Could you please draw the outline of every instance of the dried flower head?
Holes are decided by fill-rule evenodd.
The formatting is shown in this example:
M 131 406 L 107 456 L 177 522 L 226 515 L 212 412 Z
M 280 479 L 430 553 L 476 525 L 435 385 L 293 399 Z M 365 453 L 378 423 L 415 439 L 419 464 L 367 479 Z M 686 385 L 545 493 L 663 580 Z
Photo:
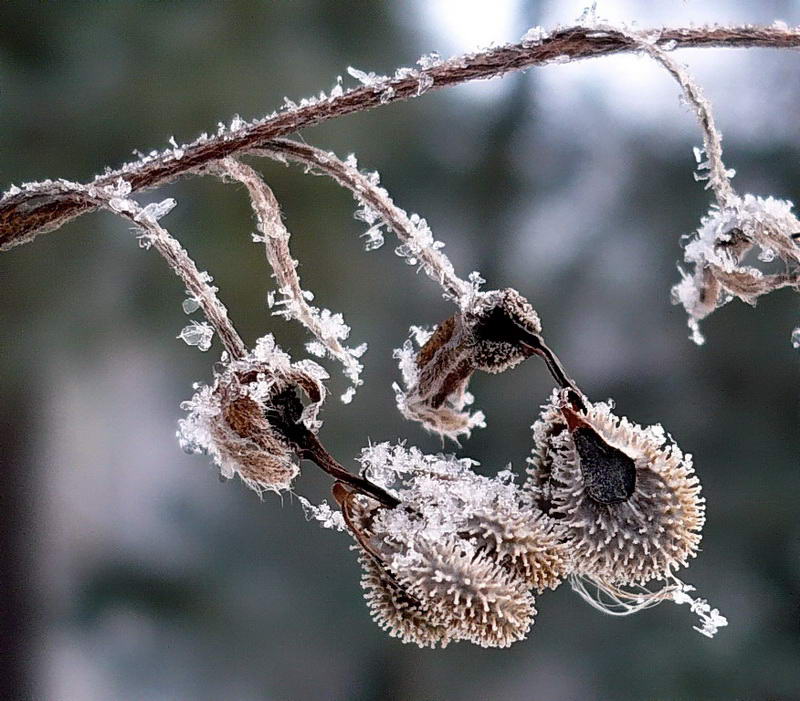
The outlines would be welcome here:
M 491 373 L 498 373 L 517 365 L 541 347 L 539 318 L 532 306 L 513 288 L 498 291 L 476 292 L 466 297 L 462 311 L 444 321 L 431 333 L 412 327 L 420 348 L 416 353 L 410 340 L 394 354 L 399 360 L 405 386 L 404 390 L 395 385 L 398 407 L 406 418 L 420 422 L 430 431 L 455 439 L 461 435 L 468 435 L 473 428 L 485 426 L 483 412 L 470 413 L 464 409 L 472 402 L 472 397 L 466 390 L 473 372 L 480 370 Z
M 317 414 L 325 395 L 322 379 L 326 377 L 325 371 L 311 361 L 292 362 L 276 345 L 270 335 L 259 340 L 254 351 L 241 360 L 226 363 L 216 372 L 212 386 L 198 385 L 193 397 L 181 405 L 189 414 L 179 422 L 178 436 L 184 450 L 210 455 L 224 477 L 229 478 L 236 474 L 250 487 L 256 491 L 288 489 L 299 470 L 293 454 L 292 432 L 300 425 L 315 432 L 319 426 Z M 311 402 L 305 409 L 296 394 L 296 388 L 302 389 Z
M 505 470 L 493 479 L 473 473 L 471 460 L 422 454 L 418 449 L 378 444 L 363 450 L 361 460 L 366 475 L 385 489 L 394 489 L 401 503 L 396 508 L 379 508 L 376 501 L 360 496 L 342 497 L 342 489 L 334 492 L 361 551 L 365 571 L 362 582 L 370 610 L 377 623 L 399 639 L 426 647 L 464 639 L 485 647 L 505 647 L 524 637 L 534 621 L 535 609 L 531 588 L 555 587 L 567 574 L 567 553 L 557 534 L 557 526 L 522 502 L 511 473 Z
M 672 288 L 673 302 L 682 304 L 689 315 L 689 323 L 694 341 L 699 344 L 703 342 L 698 322 L 734 297 L 753 305 L 758 297 L 773 290 L 790 286 L 800 291 L 800 248 L 795 237 L 800 230 L 800 223 L 792 210 L 792 203 L 770 197 L 762 198 L 748 194 L 741 197 L 735 196 L 723 207 L 713 206 L 685 248 L 684 259 L 694 267 L 691 273 L 682 272 L 682 281 Z M 784 264 L 785 268 L 770 274 L 743 262 L 753 249 L 757 249 L 759 261 L 767 264 L 779 258 Z
M 669 442 L 660 426 L 642 427 L 613 414 L 608 403 L 591 403 L 583 397 L 579 408 L 568 390 L 555 391 L 533 428 L 536 445 L 531 462 L 529 486 L 538 506 L 563 526 L 574 561 L 574 571 L 580 575 L 589 575 L 617 584 L 639 584 L 666 577 L 696 554 L 704 521 L 704 501 L 700 495 L 700 486 L 691 464 L 691 457 Z

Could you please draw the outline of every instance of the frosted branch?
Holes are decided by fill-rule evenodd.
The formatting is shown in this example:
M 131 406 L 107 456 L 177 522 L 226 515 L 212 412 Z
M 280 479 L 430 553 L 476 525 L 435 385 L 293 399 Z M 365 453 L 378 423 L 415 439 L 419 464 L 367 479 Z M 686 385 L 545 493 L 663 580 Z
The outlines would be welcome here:
M 157 221 L 174 207 L 175 201 L 170 199 L 148 205 L 144 207 L 129 197 L 131 188 L 127 181 L 120 179 L 112 185 L 103 187 L 94 185 L 87 186 L 65 180 L 44 182 L 40 186 L 42 191 L 49 193 L 60 192 L 96 208 L 103 208 L 132 222 L 141 233 L 140 245 L 145 248 L 154 247 L 182 281 L 190 298 L 196 301 L 222 342 L 232 359 L 241 359 L 247 352 L 245 345 L 229 318 L 226 308 L 217 296 L 217 288 L 211 284 L 212 279 L 208 273 L 199 271 L 195 263 L 177 240 Z M 189 329 L 197 329 L 196 342 L 192 342 L 189 330 L 180 336 L 193 345 L 203 346 L 203 325 L 195 323 Z M 35 195 L 37 188 L 30 186 L 28 191 Z
M 346 91 L 338 82 L 329 95 L 302 101 L 300 105 L 289 102 L 282 110 L 250 122 L 235 118 L 229 127 L 223 126 L 216 135 L 205 134 L 189 144 L 180 145 L 176 142 L 162 152 L 154 151 L 115 170 L 108 170 L 94 179 L 95 186 L 110 186 L 121 177 L 129 182 L 133 192 L 159 186 L 196 171 L 205 165 L 229 156 L 240 155 L 264 146 L 269 140 L 336 118 L 399 101 L 418 97 L 426 92 L 475 80 L 486 79 L 556 61 L 585 59 L 641 49 L 640 43 L 619 30 L 600 30 L 590 27 L 567 27 L 549 33 L 538 30 L 529 32 L 518 42 L 441 61 L 423 57 L 416 68 L 399 68 L 392 76 L 377 82 L 369 81 Z M 54 231 L 70 220 L 99 206 L 76 191 L 23 186 L 19 188 L 12 187 L 0 201 L 0 251 L 32 240 L 39 233 Z M 800 29 L 768 26 L 666 28 L 657 31 L 657 46 L 673 48 L 704 47 L 762 47 L 783 48 L 800 47 Z
M 298 142 L 285 139 L 275 139 L 256 152 L 280 160 L 287 158 L 305 164 L 330 177 L 350 191 L 361 207 L 358 217 L 375 229 L 375 222 L 379 219 L 396 234 L 402 245 L 396 251 L 411 264 L 419 263 L 428 276 L 440 285 L 449 297 L 459 300 L 471 293 L 473 286 L 457 276 L 449 259 L 441 250 L 443 244 L 434 240 L 433 235 L 426 222 L 417 215 L 411 215 L 396 205 L 386 190 L 380 186 L 377 173 L 366 175 L 359 170 L 353 157 L 343 162 L 335 154 Z M 375 231 L 372 236 L 380 235 Z
M 716 126 L 710 103 L 699 86 L 693 79 L 685 67 L 672 58 L 654 41 L 649 41 L 645 38 L 640 40 L 640 48 L 659 63 L 673 76 L 680 86 L 687 102 L 694 110 L 703 133 L 705 162 L 702 155 L 696 148 L 695 152 L 698 170 L 708 170 L 707 174 L 694 176 L 699 180 L 708 179 L 707 188 L 713 188 L 719 207 L 724 207 L 736 199 L 736 194 L 729 181 L 735 172 L 727 169 L 722 161 L 722 136 Z

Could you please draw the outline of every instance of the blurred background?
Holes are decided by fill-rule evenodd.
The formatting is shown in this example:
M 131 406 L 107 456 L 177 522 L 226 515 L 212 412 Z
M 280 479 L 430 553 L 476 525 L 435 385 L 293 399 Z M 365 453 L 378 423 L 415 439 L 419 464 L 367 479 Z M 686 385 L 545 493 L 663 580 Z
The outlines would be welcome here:
M 764 297 L 756 310 L 734 302 L 705 321 L 706 346 L 690 343 L 683 309 L 670 305 L 669 288 L 678 278 L 679 238 L 695 229 L 711 198 L 691 177 L 700 132 L 668 75 L 644 57 L 622 56 L 554 66 L 438 92 L 306 130 L 301 137 L 377 170 L 399 204 L 426 217 L 459 271 L 481 270 L 490 287 L 515 286 L 537 306 L 550 343 L 591 398 L 615 398 L 620 413 L 644 424 L 660 422 L 695 459 L 709 507 L 702 552 L 685 575 L 731 622 L 713 641 L 696 634 L 688 608 L 668 605 L 627 618 L 607 618 L 580 601 L 566 585 L 537 599 L 539 614 L 529 639 L 506 650 L 484 650 L 462 643 L 441 651 L 419 650 L 388 638 L 369 620 L 358 583 L 359 571 L 347 537 L 309 524 L 293 496 L 259 498 L 237 481 L 221 483 L 206 458 L 183 455 L 174 437 L 179 408 L 195 381 L 208 381 L 219 346 L 204 354 L 174 338 L 185 324 L 182 287 L 156 253 L 142 251 L 126 225 L 106 214 L 87 215 L 31 244 L 0 255 L 0 435 L 2 575 L 0 698 L 13 700 L 500 699 L 800 699 L 800 432 L 798 428 L 798 353 L 789 342 L 800 308 L 790 291 Z M 55 176 L 82 180 L 141 151 L 191 139 L 237 113 L 248 119 L 332 86 L 348 66 L 387 74 L 433 50 L 448 55 L 519 38 L 529 26 L 573 22 L 583 2 L 503 0 L 229 2 L 3 2 L 0 6 L 0 186 Z M 353 344 L 369 342 L 364 385 L 351 405 L 327 404 L 322 439 L 347 464 L 367 442 L 403 439 L 432 453 L 442 444 L 399 416 L 389 385 L 400 376 L 391 357 L 412 324 L 436 324 L 452 312 L 435 285 L 393 256 L 394 241 L 367 255 L 349 194 L 298 169 L 258 162 L 283 206 L 304 283 L 320 304 L 346 314 Z M 800 200 L 800 55 L 788 51 L 723 49 L 678 52 L 712 99 L 738 190 Z M 172 195 L 180 203 L 164 223 L 215 278 L 238 329 L 249 343 L 270 330 L 295 356 L 303 355 L 304 331 L 270 316 L 264 300 L 272 287 L 261 248 L 249 242 L 254 221 L 242 190 L 195 177 L 142 196 L 143 202 Z M 475 376 L 471 387 L 489 422 L 459 449 L 490 475 L 510 463 L 521 474 L 531 447 L 530 427 L 551 386 L 542 364 L 532 361 L 499 377 Z M 631 2 L 600 0 L 598 15 L 639 25 L 800 21 L 800 3 L 787 0 Z M 326 498 L 331 483 L 309 464 L 295 487 L 311 499 Z M 347 386 L 337 368 L 329 363 L 335 396 Z

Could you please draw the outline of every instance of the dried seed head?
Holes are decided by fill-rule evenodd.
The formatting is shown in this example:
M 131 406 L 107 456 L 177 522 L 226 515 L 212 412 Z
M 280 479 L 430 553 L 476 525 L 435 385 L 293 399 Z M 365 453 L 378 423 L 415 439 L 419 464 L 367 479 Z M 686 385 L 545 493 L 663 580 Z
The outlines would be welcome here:
M 236 474 L 256 492 L 288 489 L 299 470 L 293 455 L 293 436 L 297 431 L 318 429 L 317 413 L 324 398 L 324 389 L 320 381 L 326 376 L 321 368 L 307 361 L 294 364 L 275 346 L 272 336 L 260 340 L 254 352 L 245 359 L 228 363 L 216 372 L 213 386 L 199 386 L 193 397 L 181 406 L 189 414 L 179 422 L 178 436 L 183 448 L 189 452 L 209 454 L 227 479 Z M 300 387 L 312 402 L 304 408 L 294 390 Z
M 396 352 L 406 389 L 395 388 L 398 407 L 406 418 L 420 422 L 430 431 L 455 439 L 461 435 L 468 435 L 473 428 L 485 426 L 482 412 L 470 413 L 464 409 L 473 399 L 466 390 L 475 369 L 497 374 L 520 363 L 533 352 L 532 347 L 539 348 L 541 327 L 538 316 L 529 303 L 516 290 L 510 289 L 477 293 L 470 296 L 463 310 L 440 324 L 433 333 L 423 338 L 417 332 L 417 339 L 421 346 L 416 355 L 410 340 Z
M 532 510 L 523 507 L 511 473 L 505 470 L 492 479 L 472 472 L 473 461 L 440 455 L 425 455 L 415 448 L 377 444 L 363 450 L 361 460 L 366 476 L 387 490 L 393 490 L 402 503 L 393 509 L 371 508 L 361 496 L 354 500 L 363 510 L 353 509 L 350 521 L 360 547 L 374 559 L 388 583 L 405 591 L 403 602 L 411 598 L 416 607 L 396 606 L 386 591 L 372 595 L 380 601 L 381 621 L 391 620 L 387 610 L 403 618 L 405 628 L 392 618 L 399 635 L 416 636 L 413 641 L 430 640 L 431 629 L 420 632 L 416 615 L 424 614 L 428 625 L 436 629 L 437 640 L 468 640 L 481 646 L 504 647 L 524 637 L 535 616 L 534 601 L 529 588 L 553 585 L 562 551 L 542 522 L 532 517 Z M 491 522 L 496 510 L 498 523 Z M 372 575 L 369 583 L 378 585 Z
M 412 329 L 421 348 L 416 353 L 411 341 L 407 340 L 402 349 L 395 350 L 395 357 L 399 359 L 405 390 L 394 384 L 398 407 L 405 418 L 422 423 L 427 430 L 455 440 L 462 435 L 469 435 L 474 428 L 485 426 L 483 412 L 470 413 L 466 408 L 474 399 L 465 389 L 474 370 L 469 349 L 464 344 L 463 318 L 459 315 L 454 315 L 438 326 L 431 335 L 419 329 Z
M 362 552 L 358 560 L 363 569 L 361 584 L 370 614 L 379 627 L 391 636 L 399 639 L 404 643 L 412 643 L 422 647 L 434 648 L 439 644 L 443 649 L 451 640 L 449 627 L 433 623 L 436 616 L 416 598 L 411 595 L 382 567 L 369 555 Z
M 540 593 L 548 588 L 553 589 L 558 587 L 570 571 L 570 560 L 568 548 L 563 542 L 563 535 L 561 526 L 534 507 L 522 508 L 516 506 L 509 508 L 498 504 L 494 509 L 481 509 L 470 519 L 466 531 L 478 547 L 500 564 L 526 581 L 531 588 Z
M 693 266 L 693 271 L 687 274 L 681 270 L 682 280 L 672 288 L 673 302 L 682 304 L 689 315 L 689 325 L 693 332 L 692 337 L 698 344 L 704 342 L 697 323 L 735 296 L 749 304 L 754 304 L 759 296 L 784 287 L 800 288 L 800 248 L 793 236 L 800 228 L 800 223 L 794 213 L 790 202 L 769 197 L 763 198 L 748 194 L 741 197 L 735 196 L 723 207 L 714 206 L 703 219 L 693 238 L 685 247 L 684 260 Z M 758 258 L 765 264 L 779 258 L 786 265 L 770 274 L 742 262 L 754 247 L 758 250 Z
M 656 578 L 664 578 L 696 554 L 704 521 L 704 501 L 700 496 L 700 486 L 691 464 L 691 457 L 669 442 L 660 426 L 642 427 L 613 414 L 608 404 L 583 401 L 583 409 L 576 409 L 566 391 L 555 391 L 533 428 L 536 446 L 529 470 L 531 476 L 528 485 L 537 504 L 563 526 L 573 558 L 575 573 L 590 575 L 618 584 L 641 584 Z
M 486 554 L 475 550 L 465 540 L 448 538 L 437 542 L 417 541 L 413 552 L 395 558 L 394 569 L 408 590 L 419 600 L 424 602 L 434 615 L 434 619 L 446 626 L 454 639 L 464 639 L 484 647 L 508 647 L 514 642 L 523 639 L 533 623 L 536 611 L 533 598 L 524 581 L 501 566 Z
M 478 369 L 491 373 L 499 373 L 517 365 L 530 355 L 524 344 L 530 345 L 532 341 L 536 341 L 541 331 L 540 319 L 530 303 L 518 292 L 510 287 L 502 290 L 483 293 L 475 297 L 474 305 L 465 312 L 465 325 L 471 333 L 470 344 L 474 366 Z

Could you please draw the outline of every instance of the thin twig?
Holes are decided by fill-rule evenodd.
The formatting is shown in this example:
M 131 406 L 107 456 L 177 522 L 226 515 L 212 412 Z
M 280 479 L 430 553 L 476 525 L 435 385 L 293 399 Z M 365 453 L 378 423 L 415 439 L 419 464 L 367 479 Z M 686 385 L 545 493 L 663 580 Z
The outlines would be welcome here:
M 722 160 L 722 137 L 716 126 L 711 106 L 700 87 L 693 79 L 686 68 L 676 61 L 661 48 L 651 41 L 641 40 L 638 46 L 666 69 L 675 79 L 683 90 L 684 96 L 695 112 L 703 133 L 704 147 L 707 163 L 709 187 L 713 189 L 719 206 L 724 207 L 735 200 L 737 196 L 730 182 L 730 175 Z
M 339 159 L 335 154 L 290 139 L 275 139 L 266 143 L 263 148 L 253 151 L 257 155 L 265 155 L 278 160 L 288 158 L 312 167 L 328 175 L 351 192 L 358 202 L 375 211 L 385 223 L 409 249 L 418 260 L 429 277 L 442 286 L 445 292 L 455 300 L 459 300 L 471 291 L 472 287 L 455 273 L 452 263 L 442 251 L 428 242 L 420 240 L 421 233 L 419 228 L 409 217 L 407 213 L 396 205 L 386 190 L 373 182 L 356 168 Z
M 640 49 L 639 44 L 623 32 L 583 27 L 558 29 L 540 40 L 517 43 L 457 57 L 426 68 L 398 70 L 393 77 L 296 107 L 291 107 L 260 120 L 239 125 L 218 135 L 202 138 L 178 149 L 169 149 L 153 157 L 147 157 L 97 177 L 94 185 L 108 186 L 123 178 L 137 191 L 170 182 L 224 157 L 244 153 L 263 146 L 269 140 L 335 118 L 418 96 L 425 92 L 474 80 L 490 78 L 540 65 L 562 57 L 572 60 L 601 56 Z M 55 230 L 68 221 L 97 207 L 90 199 L 54 188 L 49 192 L 32 193 L 24 189 L 0 199 L 0 251 L 28 241 L 39 233 Z M 744 26 L 740 27 L 695 27 L 658 30 L 658 45 L 677 48 L 700 47 L 755 47 L 800 48 L 800 29 Z M 644 29 L 642 36 L 656 33 Z
M 362 384 L 360 376 L 364 366 L 356 359 L 357 350 L 345 347 L 340 342 L 340 336 L 348 330 L 343 324 L 335 323 L 326 324 L 318 309 L 311 307 L 308 303 L 297 272 L 297 262 L 293 259 L 289 246 L 290 234 L 283 223 L 278 202 L 271 190 L 257 171 L 233 158 L 224 158 L 209 169 L 216 174 L 229 177 L 245 185 L 250 196 L 251 204 L 257 218 L 257 227 L 263 236 L 267 258 L 274 272 L 280 293 L 284 296 L 285 309 L 281 312 L 288 318 L 296 318 L 327 348 L 331 355 L 341 362 L 347 376 L 355 386 Z M 339 337 L 333 331 L 339 331 Z

